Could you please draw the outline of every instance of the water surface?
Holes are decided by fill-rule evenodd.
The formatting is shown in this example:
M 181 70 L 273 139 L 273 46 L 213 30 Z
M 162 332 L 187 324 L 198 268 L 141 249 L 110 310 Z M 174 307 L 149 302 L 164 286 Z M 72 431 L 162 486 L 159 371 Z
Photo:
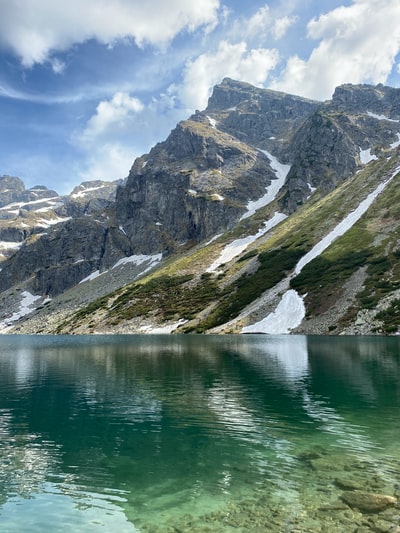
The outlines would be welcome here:
M 1 336 L 0 344 L 0 531 L 8 533 L 117 531 L 121 533 L 218 532 L 283 532 L 352 531 L 359 527 L 375 532 L 382 519 L 388 528 L 398 524 L 399 509 L 393 508 L 371 515 L 343 504 L 344 491 L 356 489 L 399 497 L 400 474 L 400 339 L 375 337 L 233 336 L 87 336 L 79 337 Z

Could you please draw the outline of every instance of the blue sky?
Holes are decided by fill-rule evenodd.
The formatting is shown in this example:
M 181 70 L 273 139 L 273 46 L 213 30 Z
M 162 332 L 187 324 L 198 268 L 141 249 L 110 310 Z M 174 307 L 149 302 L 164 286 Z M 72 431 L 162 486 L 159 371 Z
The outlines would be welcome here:
M 178 121 L 187 117 L 196 109 L 204 109 L 213 86 L 227 76 L 261 86 L 321 100 L 329 99 L 335 87 L 343 83 L 382 83 L 396 87 L 400 86 L 400 3 L 396 0 L 273 0 L 268 2 L 253 0 L 145 0 L 0 0 L 0 173 L 20 176 L 28 187 L 41 184 L 65 194 L 82 181 L 94 179 L 112 180 L 127 176 L 134 159 L 165 138 Z

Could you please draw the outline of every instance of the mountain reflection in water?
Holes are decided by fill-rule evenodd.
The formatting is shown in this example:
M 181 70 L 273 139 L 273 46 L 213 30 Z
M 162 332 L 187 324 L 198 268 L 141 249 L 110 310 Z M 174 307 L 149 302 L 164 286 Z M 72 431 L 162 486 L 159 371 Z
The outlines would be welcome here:
M 53 531 L 98 531 L 99 527 L 124 531 L 163 532 L 175 528 L 199 532 L 212 525 L 212 531 L 233 531 L 225 517 L 237 514 L 235 529 L 246 530 L 254 510 L 263 501 L 257 520 L 274 531 L 270 517 L 275 516 L 277 532 L 289 515 L 299 529 L 305 515 L 310 532 L 326 526 L 317 506 L 329 505 L 341 495 L 334 478 L 352 471 L 353 464 L 362 462 L 364 470 L 353 471 L 357 481 L 363 482 L 379 474 L 384 491 L 395 491 L 395 477 L 400 471 L 399 443 L 400 372 L 399 339 L 376 337 L 233 336 L 176 336 L 0 337 L 0 529 L 11 533 Z M 333 529 L 343 527 L 342 517 L 330 517 Z

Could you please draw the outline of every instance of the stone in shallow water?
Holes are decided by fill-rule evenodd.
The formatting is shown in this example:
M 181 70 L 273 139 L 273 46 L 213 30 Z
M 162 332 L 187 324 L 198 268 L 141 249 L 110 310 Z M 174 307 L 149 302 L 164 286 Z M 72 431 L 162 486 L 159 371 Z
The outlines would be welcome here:
M 333 454 L 309 460 L 309 463 L 313 470 L 318 472 L 323 471 L 346 471 L 353 470 L 355 466 L 353 459 L 343 455 Z
M 348 478 L 335 478 L 334 483 L 335 481 L 335 485 L 341 489 L 348 491 L 358 490 L 362 490 L 363 486 L 361 482 Z
M 345 491 L 341 496 L 342 500 L 351 507 L 355 507 L 364 513 L 378 513 L 392 506 L 396 505 L 397 501 L 395 497 L 388 495 L 371 493 L 359 491 Z

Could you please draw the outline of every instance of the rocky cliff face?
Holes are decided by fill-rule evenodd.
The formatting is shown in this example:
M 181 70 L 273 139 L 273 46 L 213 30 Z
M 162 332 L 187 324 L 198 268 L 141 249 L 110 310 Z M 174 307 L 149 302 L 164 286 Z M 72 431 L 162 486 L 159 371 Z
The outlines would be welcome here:
M 61 196 L 56 192 L 40 185 L 26 190 L 24 183 L 18 177 L 0 176 L 0 260 L 10 259 L 3 263 L 0 278 L 0 290 L 5 290 L 17 284 L 29 280 L 29 288 L 41 294 L 53 294 L 58 293 L 75 284 L 98 268 L 104 247 L 106 228 L 102 223 L 105 219 L 105 210 L 115 199 L 117 186 L 123 182 L 86 182 L 75 188 L 69 196 Z
M 281 206 L 291 213 L 307 199 L 313 189 L 319 188 L 327 192 L 331 191 L 338 184 L 344 181 L 367 162 L 392 149 L 398 144 L 400 138 L 399 109 L 399 91 L 388 87 L 382 87 L 344 85 L 336 89 L 332 100 L 324 103 L 313 113 L 308 118 L 296 132 L 291 145 L 287 150 L 292 166 L 287 178 L 287 182 L 281 196 Z
M 267 150 L 284 162 L 291 161 L 289 145 L 290 147 L 293 135 L 301 127 L 305 120 L 320 107 L 321 103 L 296 96 L 269 90 L 257 88 L 242 82 L 238 82 L 225 78 L 221 84 L 215 87 L 204 114 L 211 117 L 216 121 L 218 129 L 228 133 L 253 146 Z
M 115 207 L 116 224 L 123 229 L 136 253 L 173 252 L 183 245 L 195 244 L 233 226 L 245 211 L 249 200 L 259 198 L 271 182 L 276 177 L 270 166 L 270 161 L 262 152 L 217 129 L 204 115 L 196 115 L 189 120 L 181 123 L 174 129 L 166 141 L 155 146 L 150 153 L 136 161 L 124 186 L 118 190 Z

